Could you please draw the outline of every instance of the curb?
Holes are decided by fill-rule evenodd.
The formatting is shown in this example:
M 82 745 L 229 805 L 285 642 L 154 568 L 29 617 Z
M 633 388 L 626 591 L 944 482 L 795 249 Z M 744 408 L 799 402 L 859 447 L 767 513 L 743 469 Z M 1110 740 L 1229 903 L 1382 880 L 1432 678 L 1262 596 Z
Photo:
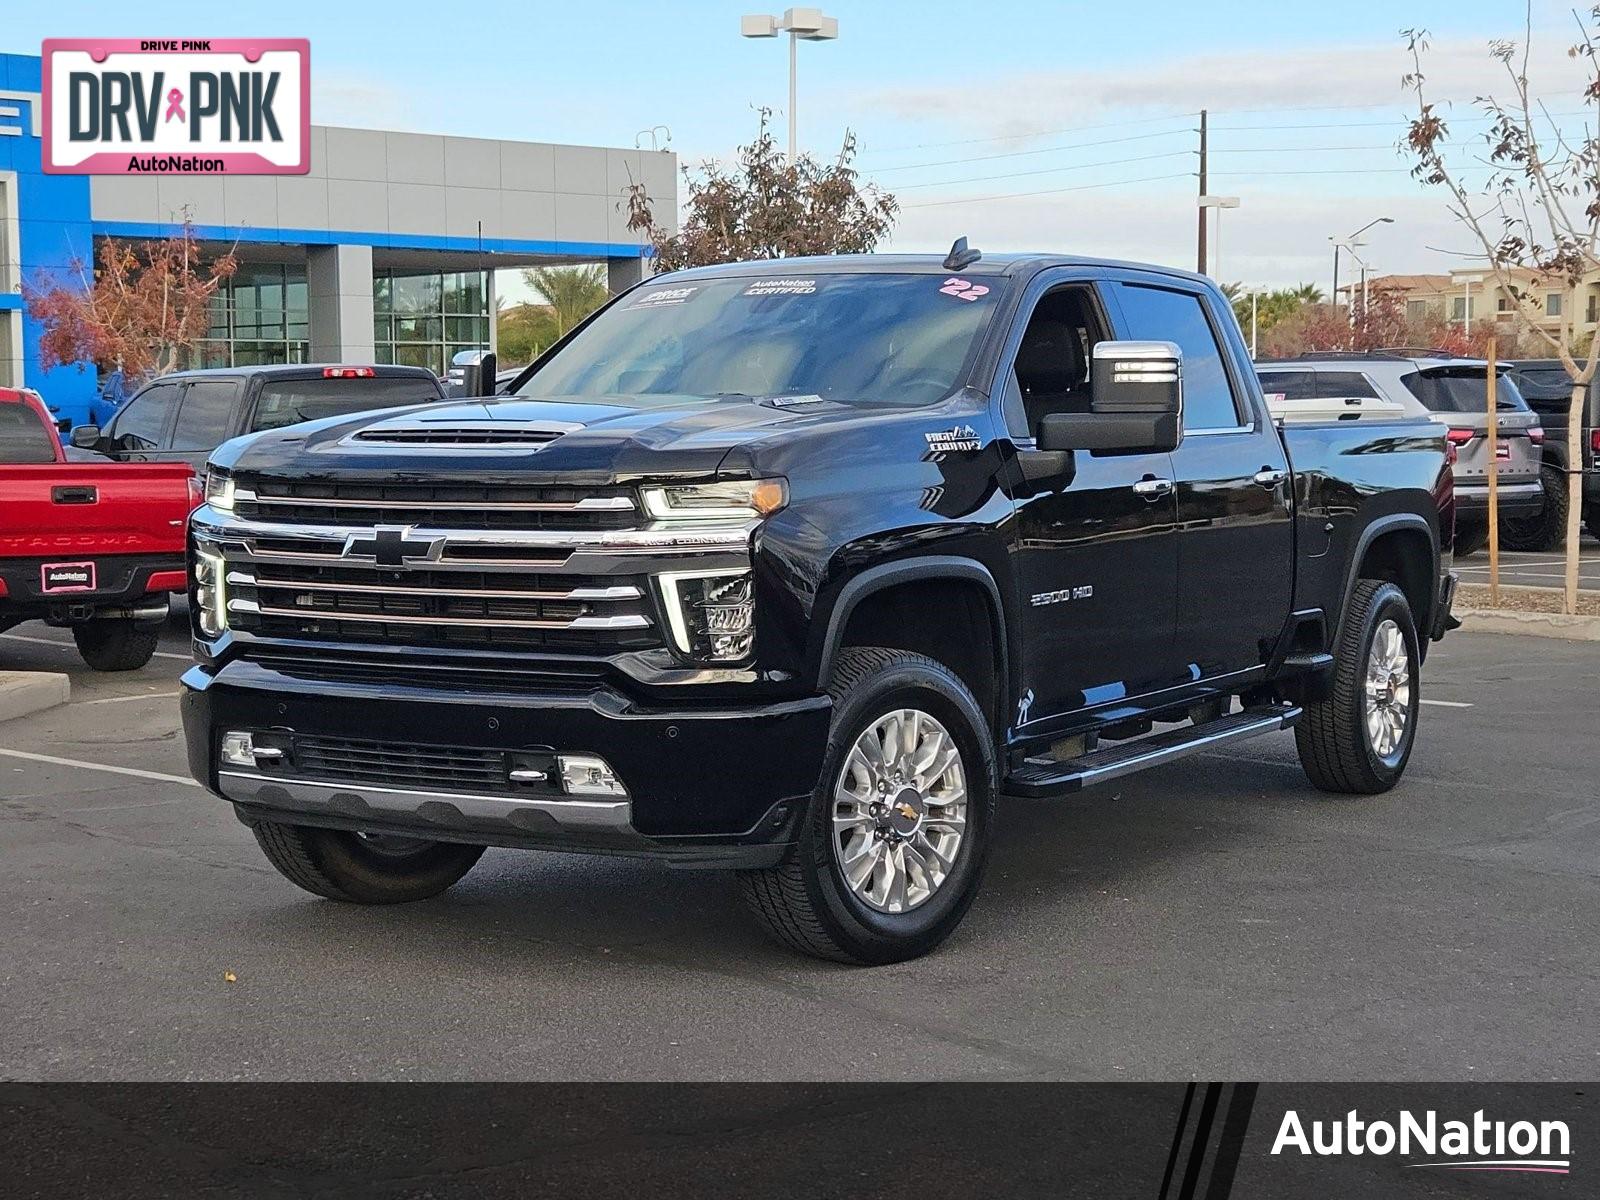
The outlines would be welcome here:
M 1461 609 L 1454 614 L 1461 619 L 1463 632 L 1474 632 L 1527 635 L 1578 641 L 1600 641 L 1600 617 L 1591 616 L 1499 610 Z
M 70 693 L 69 676 L 60 673 L 0 671 L 0 722 L 28 715 L 66 703 Z

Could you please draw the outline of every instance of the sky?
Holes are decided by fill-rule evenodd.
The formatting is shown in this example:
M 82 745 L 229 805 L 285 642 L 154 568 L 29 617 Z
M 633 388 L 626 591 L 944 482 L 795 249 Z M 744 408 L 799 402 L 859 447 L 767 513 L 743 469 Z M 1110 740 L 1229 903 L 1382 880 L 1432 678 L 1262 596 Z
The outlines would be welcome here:
M 1360 252 L 1374 273 L 1443 271 L 1464 264 L 1471 245 L 1437 191 L 1413 182 L 1395 148 L 1410 106 L 1400 78 L 1410 69 L 1401 27 L 1427 28 L 1432 43 L 1423 63 L 1430 93 L 1450 119 L 1463 156 L 1485 128 L 1473 99 L 1507 92 L 1505 71 L 1487 53 L 1490 39 L 1524 37 L 1521 0 L 1373 0 L 1111 4 L 1028 0 L 836 0 L 822 7 L 839 20 L 839 40 L 799 45 L 800 148 L 830 157 L 853 130 L 862 177 L 896 194 L 903 208 L 888 250 L 944 250 L 957 235 L 989 251 L 1046 250 L 1194 266 L 1197 111 L 1210 110 L 1211 193 L 1239 197 L 1241 207 L 1225 212 L 1215 276 L 1256 286 L 1331 282 L 1331 242 L 1382 216 Z M 409 0 L 288 0 L 208 12 L 188 0 L 55 0 L 49 6 L 2 0 L 0 50 L 36 53 L 44 36 L 307 36 L 312 43 L 312 119 L 318 123 L 530 140 L 626 146 L 668 143 L 686 165 L 730 157 L 754 132 L 759 106 L 773 107 L 780 141 L 787 121 L 787 41 L 740 38 L 747 3 L 497 0 L 455 5 Z M 1580 82 L 1566 52 L 1577 28 L 1570 4 L 1534 2 L 1530 78 L 1564 128 L 1581 126 Z

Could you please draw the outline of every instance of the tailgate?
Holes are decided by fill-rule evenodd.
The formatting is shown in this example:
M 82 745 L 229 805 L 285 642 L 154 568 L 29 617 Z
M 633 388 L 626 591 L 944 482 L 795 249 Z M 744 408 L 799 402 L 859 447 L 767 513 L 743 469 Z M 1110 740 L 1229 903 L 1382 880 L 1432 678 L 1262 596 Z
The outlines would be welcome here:
M 68 463 L 0 466 L 0 558 L 91 557 L 103 555 L 182 554 L 187 516 L 192 507 L 190 466 L 180 463 L 121 464 Z

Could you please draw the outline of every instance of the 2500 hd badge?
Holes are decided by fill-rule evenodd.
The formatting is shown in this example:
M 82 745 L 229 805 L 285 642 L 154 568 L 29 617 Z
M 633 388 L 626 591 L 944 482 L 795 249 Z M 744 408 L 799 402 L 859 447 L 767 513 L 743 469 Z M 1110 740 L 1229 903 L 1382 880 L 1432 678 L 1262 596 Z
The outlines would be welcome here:
M 871 256 L 810 259 L 709 267 L 658 277 L 613 300 L 498 396 L 321 420 L 228 442 L 216 452 L 190 533 L 196 666 L 185 675 L 184 720 L 193 775 L 236 809 L 270 862 L 297 886 L 341 902 L 386 903 L 434 896 L 467 873 L 487 846 L 641 855 L 684 868 L 732 869 L 758 922 L 796 951 L 854 963 L 888 963 L 929 952 L 954 932 L 979 892 L 1003 794 L 1053 799 L 1188 754 L 1291 728 L 1311 786 L 1373 797 L 1400 783 L 1419 730 L 1418 680 L 1430 642 L 1451 627 L 1452 484 L 1443 425 L 1386 414 L 1278 425 L 1270 418 L 1228 302 L 1209 279 L 1168 269 L 1052 256 L 982 257 L 970 250 L 946 259 Z M 1316 557 L 1297 549 L 1295 527 L 1332 530 Z

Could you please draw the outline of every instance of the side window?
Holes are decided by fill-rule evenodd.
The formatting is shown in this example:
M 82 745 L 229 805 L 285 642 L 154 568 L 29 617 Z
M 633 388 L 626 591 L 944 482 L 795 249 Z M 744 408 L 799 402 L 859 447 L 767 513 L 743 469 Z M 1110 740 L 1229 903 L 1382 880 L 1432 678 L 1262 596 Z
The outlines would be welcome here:
M 1178 343 L 1183 355 L 1183 426 L 1185 431 L 1234 428 L 1242 423 L 1219 346 L 1199 295 L 1146 285 L 1119 284 L 1119 300 L 1129 328 L 1128 335 L 1133 340 L 1163 340 Z
M 113 420 L 111 436 L 117 449 L 125 451 L 148 451 L 160 449 L 170 415 L 179 395 L 179 384 L 154 384 L 132 398 Z
M 0 403 L 0 464 L 32 464 L 53 463 L 55 459 L 55 446 L 50 434 L 33 409 L 26 403 L 8 401 Z
M 173 449 L 179 451 L 209 451 L 216 448 L 226 438 L 234 417 L 234 403 L 238 385 L 234 380 L 203 380 L 189 383 L 185 388 L 174 433 Z
M 1317 374 L 1317 393 L 1320 398 L 1378 398 L 1378 393 L 1365 375 L 1359 372 L 1325 372 Z
M 1293 400 L 1304 400 L 1314 398 L 1315 384 L 1313 373 L 1309 371 L 1273 371 L 1261 370 L 1258 374 L 1261 386 L 1268 399 Z
M 1020 395 L 1022 413 L 1029 435 L 1038 437 L 1040 419 L 1051 413 L 1088 413 L 1091 407 L 1090 368 L 1092 346 L 1105 337 L 1091 291 L 1084 285 L 1074 285 L 1050 291 L 1040 298 L 1030 315 L 1013 362 L 1011 378 L 1006 381 L 1008 418 L 1016 420 L 1014 397 Z

